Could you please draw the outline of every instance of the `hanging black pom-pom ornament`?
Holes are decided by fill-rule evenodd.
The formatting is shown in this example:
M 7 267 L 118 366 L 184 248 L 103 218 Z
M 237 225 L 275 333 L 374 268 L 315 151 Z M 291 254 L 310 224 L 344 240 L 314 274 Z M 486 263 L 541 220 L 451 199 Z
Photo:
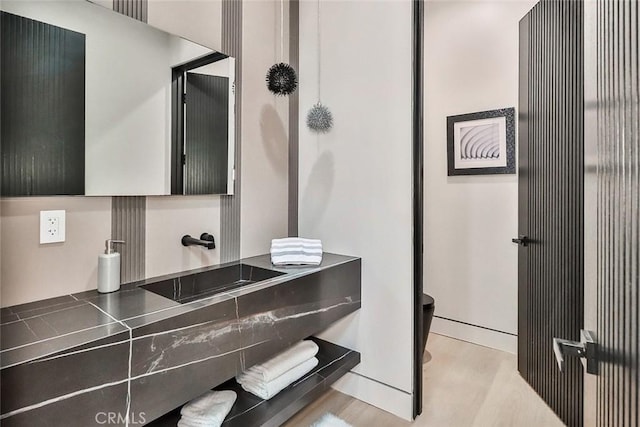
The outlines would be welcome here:
M 297 76 L 293 67 L 285 63 L 279 63 L 270 67 L 266 76 L 266 80 L 269 91 L 275 94 L 284 96 L 293 93 L 297 87 Z
M 331 113 L 327 107 L 318 102 L 309 111 L 307 115 L 307 126 L 313 131 L 319 133 L 327 133 L 331 128 L 333 124 L 333 118 Z

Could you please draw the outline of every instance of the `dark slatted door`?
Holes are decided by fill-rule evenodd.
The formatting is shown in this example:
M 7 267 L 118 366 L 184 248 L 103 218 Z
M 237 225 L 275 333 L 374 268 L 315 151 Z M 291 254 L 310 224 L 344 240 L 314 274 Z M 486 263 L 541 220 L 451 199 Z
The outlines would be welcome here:
M 228 154 L 229 78 L 188 72 L 187 76 L 186 91 L 186 122 L 184 178 L 184 194 L 218 194 L 227 192 Z
M 553 353 L 553 337 L 578 340 L 583 318 L 583 99 L 583 62 L 582 53 L 583 11 L 582 2 L 570 0 L 551 1 L 543 0 L 533 8 L 520 23 L 519 173 L 519 234 L 526 237 L 519 248 L 519 304 L 518 369 L 523 377 L 568 426 L 583 425 L 583 378 L 582 367 L 578 359 L 567 360 L 566 372 L 559 372 Z
M 585 143 L 587 163 L 585 178 L 586 202 L 585 221 L 587 237 L 585 255 L 588 261 L 585 279 L 585 326 L 594 332 L 595 338 L 600 347 L 599 376 L 586 376 L 585 405 L 588 425 L 612 427 L 639 426 L 640 382 L 640 315 L 639 311 L 640 293 L 640 59 L 639 49 L 640 31 L 640 9 L 637 0 L 589 2 L 585 2 L 585 72 L 586 126 Z

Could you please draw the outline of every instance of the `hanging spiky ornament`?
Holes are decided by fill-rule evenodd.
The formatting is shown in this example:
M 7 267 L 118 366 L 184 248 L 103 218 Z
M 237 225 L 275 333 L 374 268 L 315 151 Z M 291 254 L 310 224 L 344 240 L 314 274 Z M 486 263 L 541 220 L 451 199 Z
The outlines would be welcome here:
M 331 128 L 333 124 L 333 118 L 331 113 L 327 107 L 318 102 L 309 111 L 307 115 L 307 126 L 313 131 L 319 133 L 327 133 Z
M 297 76 L 294 68 L 287 64 L 281 62 L 270 67 L 267 73 L 266 78 L 267 86 L 270 91 L 275 94 L 284 96 L 293 93 L 297 87 Z

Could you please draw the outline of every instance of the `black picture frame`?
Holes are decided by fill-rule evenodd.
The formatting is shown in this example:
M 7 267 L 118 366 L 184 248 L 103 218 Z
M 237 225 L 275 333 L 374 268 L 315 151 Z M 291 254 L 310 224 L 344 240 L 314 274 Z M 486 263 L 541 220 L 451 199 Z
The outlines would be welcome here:
M 506 108 L 451 116 L 447 116 L 447 142 L 448 176 L 499 174 L 515 174 L 515 108 Z

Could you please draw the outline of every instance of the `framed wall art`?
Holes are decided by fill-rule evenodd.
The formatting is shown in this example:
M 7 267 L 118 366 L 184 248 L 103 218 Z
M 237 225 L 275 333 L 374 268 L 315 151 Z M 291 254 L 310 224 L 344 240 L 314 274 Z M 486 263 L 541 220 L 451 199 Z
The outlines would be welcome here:
M 515 174 L 515 125 L 514 121 L 515 111 L 514 107 L 501 109 L 451 116 L 447 116 L 447 134 L 448 176 L 465 175 L 498 174 Z

